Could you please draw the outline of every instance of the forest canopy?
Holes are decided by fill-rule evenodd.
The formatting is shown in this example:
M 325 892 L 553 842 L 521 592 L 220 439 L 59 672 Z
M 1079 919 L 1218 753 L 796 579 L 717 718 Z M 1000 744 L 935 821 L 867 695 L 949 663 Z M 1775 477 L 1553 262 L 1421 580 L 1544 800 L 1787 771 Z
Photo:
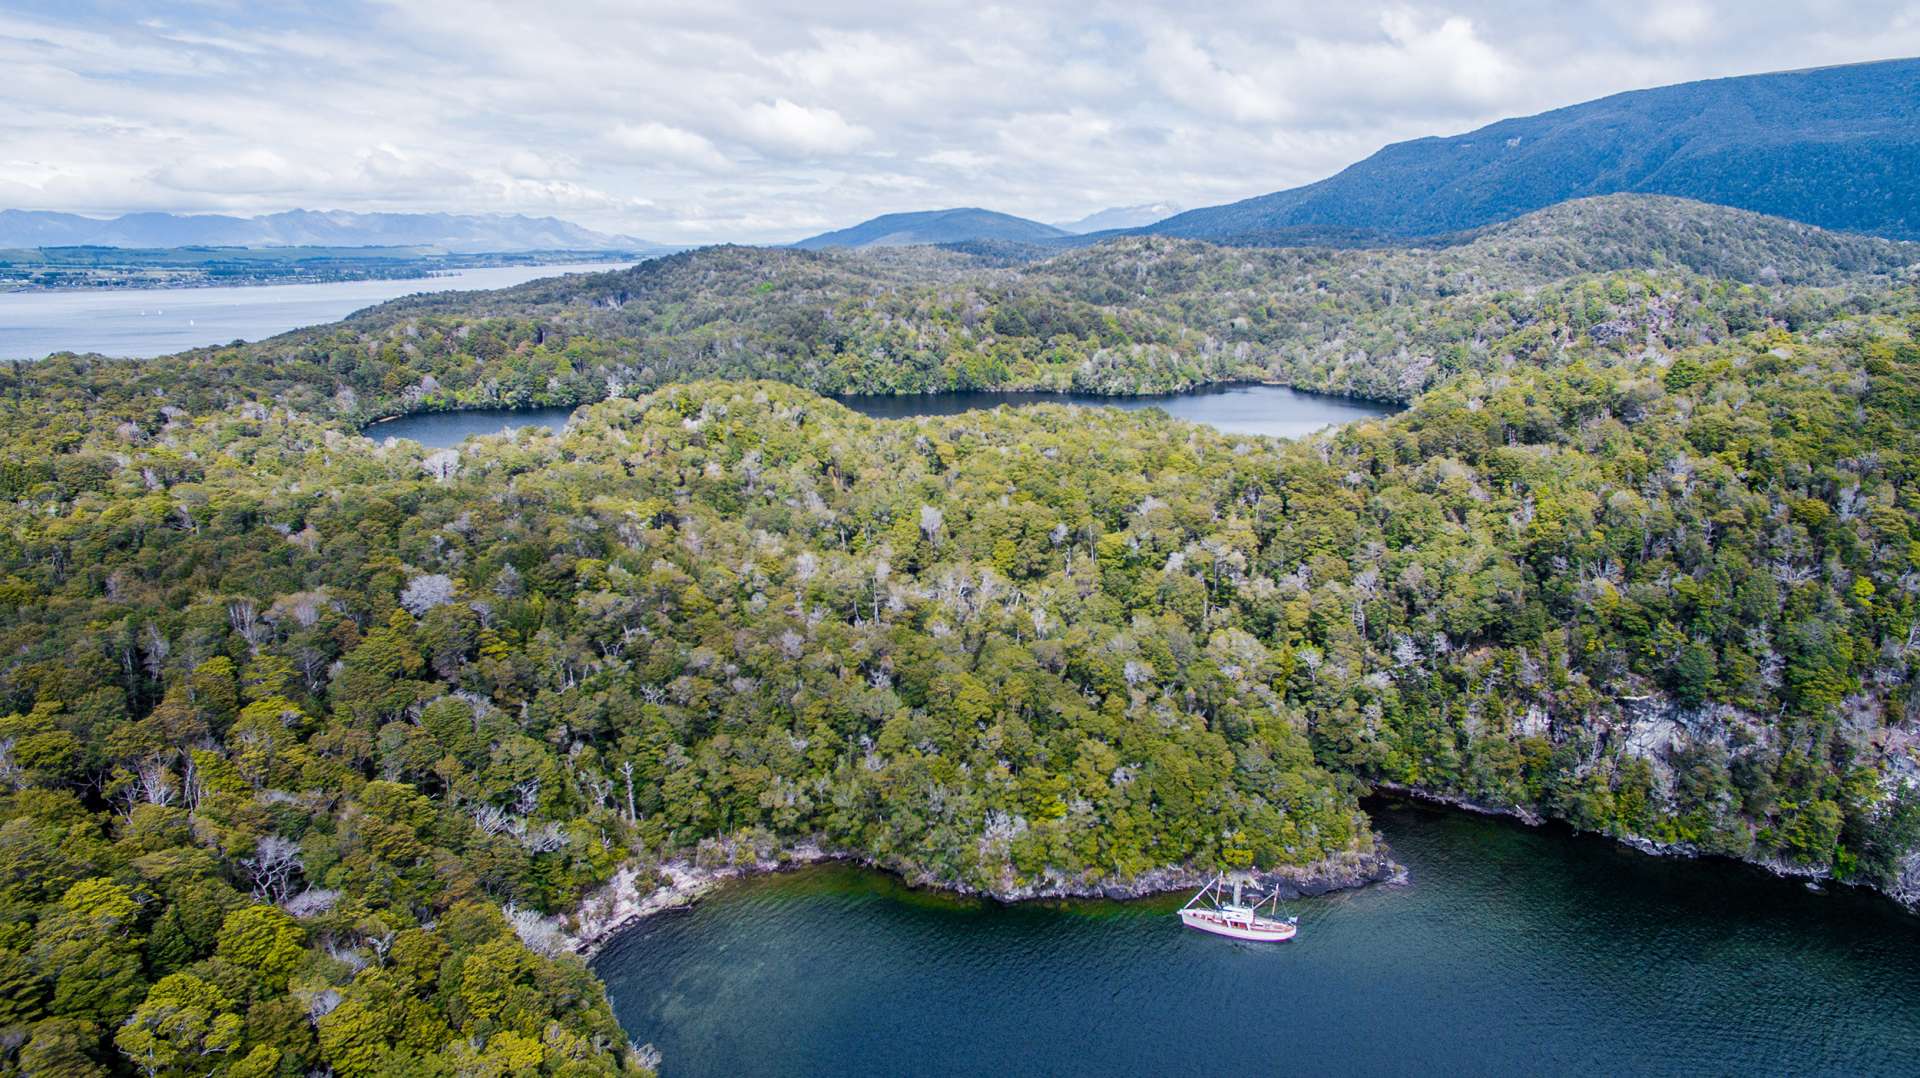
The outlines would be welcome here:
M 1920 898 L 1915 739 L 1920 727 L 1920 306 L 1897 246 L 1835 239 L 1826 265 L 1776 262 L 1765 227 L 1729 218 L 1716 263 L 1618 258 L 1632 240 L 1688 233 L 1685 204 L 1660 204 L 1611 232 L 1547 227 L 1426 252 L 1236 251 L 1165 240 L 1123 240 L 1036 264 L 985 269 L 955 251 L 841 255 L 715 248 L 618 275 L 390 304 L 335 326 L 135 365 L 68 355 L 6 372 L 0 501 L 0 1003 L 6 1065 L 22 1073 L 608 1074 L 643 1070 L 592 975 L 545 927 L 632 857 L 758 856 L 813 841 L 922 879 L 1005 893 L 1047 881 L 1126 880 L 1163 866 L 1310 867 L 1379 853 L 1359 797 L 1382 784 L 1545 813 L 1637 843 L 1719 853 Z M 904 421 L 868 420 L 815 391 L 1066 384 L 1127 393 L 1248 375 L 1412 401 L 1407 412 L 1293 443 L 1227 435 L 1151 413 L 1037 406 Z M 481 403 L 587 403 L 565 431 L 482 438 L 446 452 L 354 433 L 371 415 Z

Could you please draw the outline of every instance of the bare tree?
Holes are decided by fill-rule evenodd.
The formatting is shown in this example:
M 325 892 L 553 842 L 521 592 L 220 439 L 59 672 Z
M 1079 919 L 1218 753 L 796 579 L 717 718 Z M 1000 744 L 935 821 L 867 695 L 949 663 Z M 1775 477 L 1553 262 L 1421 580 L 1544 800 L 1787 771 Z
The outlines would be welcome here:
M 252 855 L 241 859 L 240 863 L 251 881 L 254 898 L 278 904 L 286 901 L 296 877 L 305 873 L 298 843 L 278 835 L 269 835 L 259 840 Z
M 422 470 L 439 482 L 444 483 L 458 473 L 460 457 L 458 450 L 449 448 L 437 451 L 424 458 L 421 463 Z
M 174 778 L 167 765 L 167 753 L 146 758 L 137 765 L 138 791 L 145 803 L 164 806 L 172 804 L 178 795 Z
M 454 599 L 455 586 L 451 578 L 441 573 L 416 577 L 406 585 L 399 598 L 400 605 L 416 617 L 423 616 L 432 609 L 450 602 Z

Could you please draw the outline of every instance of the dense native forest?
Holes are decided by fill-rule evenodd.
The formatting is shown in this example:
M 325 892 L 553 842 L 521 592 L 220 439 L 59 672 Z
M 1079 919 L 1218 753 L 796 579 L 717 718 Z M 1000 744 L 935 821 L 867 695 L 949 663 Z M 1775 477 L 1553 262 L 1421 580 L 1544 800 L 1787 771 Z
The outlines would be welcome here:
M 751 858 L 811 841 L 923 878 L 1005 893 L 1036 882 L 1123 880 L 1160 866 L 1303 867 L 1368 856 L 1377 843 L 1358 799 L 1381 783 L 1546 813 L 1628 841 L 1728 855 L 1920 898 L 1920 309 L 1905 247 L 1826 234 L 1680 203 L 1609 199 L 1429 251 L 1248 251 L 1136 238 L 1013 267 L 930 250 L 854 255 L 713 248 L 609 275 L 386 305 L 336 326 L 138 364 L 68 356 L 11 368 L 0 391 L 0 1056 L 11 1074 L 592 1074 L 643 1071 L 591 973 L 545 927 L 631 857 Z M 1043 406 L 910 421 L 867 420 L 813 390 L 1069 384 L 1121 392 L 1248 375 L 1411 400 L 1409 411 L 1296 443 L 1230 436 L 1159 415 Z M 603 399 L 560 434 L 526 431 L 437 452 L 356 435 L 360 421 L 407 409 Z

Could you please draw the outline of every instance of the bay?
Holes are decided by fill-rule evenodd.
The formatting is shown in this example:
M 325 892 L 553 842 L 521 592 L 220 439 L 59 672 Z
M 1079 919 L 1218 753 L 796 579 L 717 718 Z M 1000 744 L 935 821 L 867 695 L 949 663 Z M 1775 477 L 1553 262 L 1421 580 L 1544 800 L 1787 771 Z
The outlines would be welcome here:
M 916 891 L 883 874 L 835 865 L 726 886 L 688 911 L 659 915 L 619 936 L 594 962 L 628 1036 L 664 1052 L 664 1078 L 736 1075 L 1491 1074 L 1909 1074 L 1920 1053 L 1920 922 L 1879 897 L 1844 890 L 1822 895 L 1733 862 L 1656 860 L 1593 837 L 1397 803 L 1370 806 L 1410 881 L 1291 903 L 1302 930 L 1292 944 L 1239 944 L 1182 928 L 1172 915 L 1185 895 L 1130 902 L 987 903 Z
M 262 339 L 300 327 L 336 321 L 355 311 L 405 295 L 432 292 L 502 288 L 567 273 L 609 271 L 632 264 L 581 263 L 465 269 L 434 277 L 296 284 L 169 289 L 34 291 L 0 293 L 0 359 L 39 359 L 58 351 L 93 352 L 116 357 L 149 358 L 203 346 Z

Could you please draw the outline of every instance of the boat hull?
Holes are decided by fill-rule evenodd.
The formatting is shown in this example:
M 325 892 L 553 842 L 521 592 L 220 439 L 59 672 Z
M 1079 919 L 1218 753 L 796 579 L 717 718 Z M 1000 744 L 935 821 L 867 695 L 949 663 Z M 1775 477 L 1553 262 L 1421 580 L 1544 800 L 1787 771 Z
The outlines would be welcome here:
M 1251 923 L 1223 917 L 1214 911 L 1201 909 L 1186 909 L 1179 911 L 1180 918 L 1187 927 L 1234 939 L 1255 942 L 1280 942 L 1291 940 L 1297 934 L 1297 926 L 1293 923 L 1256 918 Z

